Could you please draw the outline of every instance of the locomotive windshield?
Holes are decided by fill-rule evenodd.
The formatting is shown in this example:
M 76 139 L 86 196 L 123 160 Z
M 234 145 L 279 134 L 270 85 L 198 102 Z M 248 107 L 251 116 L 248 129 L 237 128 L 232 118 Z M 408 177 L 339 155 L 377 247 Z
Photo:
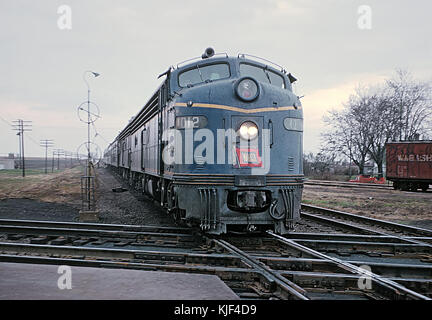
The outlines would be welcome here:
M 228 63 L 220 63 L 202 66 L 196 65 L 194 69 L 190 69 L 179 74 L 179 85 L 182 87 L 186 87 L 200 83 L 210 80 L 210 81 L 228 78 L 230 77 L 230 69 Z
M 282 76 L 270 70 L 257 66 L 244 63 L 240 63 L 240 72 L 241 76 L 250 76 L 262 82 L 269 83 L 278 87 L 285 88 L 285 84 L 284 80 Z

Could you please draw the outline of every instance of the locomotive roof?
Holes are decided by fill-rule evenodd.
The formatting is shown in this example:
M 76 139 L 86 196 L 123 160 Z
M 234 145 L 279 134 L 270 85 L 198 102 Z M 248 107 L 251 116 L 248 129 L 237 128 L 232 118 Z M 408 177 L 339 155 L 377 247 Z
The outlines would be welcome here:
M 189 59 L 181 62 L 176 65 L 176 68 L 172 67 L 173 70 L 180 70 L 187 69 L 194 66 L 198 64 L 205 63 L 223 61 L 235 61 L 240 60 L 250 62 L 254 64 L 271 69 L 277 72 L 285 73 L 287 72 L 285 68 L 269 60 L 255 56 L 247 54 L 239 53 L 237 57 L 229 56 L 225 53 L 221 54 L 217 54 L 209 58 L 204 59 L 200 57 Z M 183 64 L 187 62 L 187 64 Z

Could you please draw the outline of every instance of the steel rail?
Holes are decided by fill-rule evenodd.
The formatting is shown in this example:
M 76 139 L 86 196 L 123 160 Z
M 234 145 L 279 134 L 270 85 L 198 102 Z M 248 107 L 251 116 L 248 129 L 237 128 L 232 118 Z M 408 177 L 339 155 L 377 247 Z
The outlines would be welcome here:
M 335 291 L 339 288 L 345 291 L 351 289 L 358 291 L 358 281 L 359 277 L 353 274 L 334 273 L 332 272 L 328 273 L 318 272 L 305 272 L 288 270 L 290 271 L 281 271 L 281 275 L 294 279 L 301 285 L 314 286 L 318 286 Z M 428 279 L 393 278 L 391 276 L 388 280 L 396 282 L 409 290 L 417 289 L 417 287 L 425 288 L 424 292 L 429 295 L 431 294 L 431 289 L 432 280 Z M 371 293 L 373 294 L 383 295 L 378 290 Z M 363 294 L 368 295 L 369 292 Z
M 336 226 L 353 230 L 358 230 L 358 231 L 370 234 L 374 234 L 388 237 L 392 237 L 401 241 L 432 248 L 432 244 L 426 242 L 420 241 L 412 237 L 408 237 L 391 234 L 375 230 L 360 226 L 353 225 L 345 222 L 315 215 L 308 213 L 301 213 L 302 216 L 324 223 L 330 224 Z
M 254 258 L 250 255 L 246 253 L 224 240 L 220 240 L 212 239 L 213 242 L 228 251 L 237 256 L 247 264 L 257 270 L 261 273 L 271 282 L 275 283 L 284 290 L 288 292 L 292 296 L 298 299 L 303 300 L 310 300 L 306 295 L 306 291 L 303 289 L 271 269 L 263 263 Z
M 333 262 L 337 266 L 342 268 L 349 272 L 362 276 L 366 275 L 368 276 L 377 283 L 391 290 L 397 297 L 402 297 L 402 294 L 413 299 L 428 300 L 432 300 L 429 298 L 423 295 L 411 290 L 396 282 L 382 277 L 367 270 L 360 270 L 360 268 L 352 264 L 330 256 L 324 254 L 297 243 L 291 240 L 275 234 L 271 231 L 267 231 L 267 235 L 268 234 L 282 243 L 291 247 L 319 258 Z
M 0 224 L 0 233 L 13 234 L 35 235 L 58 236 L 98 237 L 102 238 L 107 237 L 127 239 L 133 239 L 149 237 L 157 237 L 181 239 L 185 240 L 188 239 L 193 239 L 196 237 L 192 234 L 176 233 L 165 233 L 134 231 L 112 230 L 86 229 L 58 228 L 31 226 L 21 226 L 7 225 L 5 226 Z
M 432 237 L 432 230 L 410 226 L 388 221 L 358 215 L 350 213 L 332 209 L 324 208 L 312 205 L 302 203 L 301 205 L 302 209 L 306 209 L 312 211 L 318 211 L 318 213 L 329 215 L 335 215 L 353 221 L 355 220 L 363 223 L 382 226 L 382 227 L 403 232 L 413 233 L 412 234 L 425 236 Z
M 289 238 L 293 241 L 309 246 L 324 248 L 352 248 L 356 251 L 360 251 L 362 249 L 376 250 L 379 252 L 389 252 L 393 253 L 398 252 L 406 252 L 410 253 L 414 252 L 422 254 L 426 253 L 431 254 L 432 252 L 432 246 L 414 243 L 402 243 L 370 242 L 347 241 L 335 240 L 329 240 L 325 239 L 321 240 L 297 239 Z
M 406 242 L 419 245 L 427 246 L 432 248 L 432 244 L 422 241 L 420 241 L 412 237 L 402 236 L 388 233 L 360 226 L 355 225 L 337 220 L 315 215 L 313 214 L 302 212 L 301 216 L 305 217 L 329 224 L 336 225 L 353 230 L 358 230 L 358 231 L 367 233 L 394 237 Z M 366 221 L 366 224 L 372 224 L 375 222 L 380 225 L 387 225 L 387 223 L 391 226 L 393 225 L 405 227 L 412 228 L 416 230 L 421 230 L 418 232 L 430 232 L 432 235 L 432 230 L 410 227 L 389 222 L 377 219 L 369 218 L 334 210 L 323 208 L 318 207 L 314 207 L 317 212 L 329 215 L 334 215 L 345 218 L 353 217 L 354 221 L 357 217 L 357 221 Z M 366 218 L 363 220 L 360 218 Z
M 304 218 L 308 218 L 319 222 L 336 226 L 363 234 L 374 235 L 383 235 L 385 234 L 379 232 L 376 230 L 370 229 L 363 226 L 354 225 L 349 223 L 336 220 L 325 217 L 319 216 L 315 214 L 307 213 L 302 211 L 301 213 L 301 217 Z
M 367 265 L 373 269 L 378 269 L 381 276 L 392 277 L 396 278 L 406 276 L 414 277 L 420 279 L 428 279 L 432 281 L 432 266 L 425 264 L 415 264 L 395 263 L 355 260 L 346 260 L 346 262 L 358 266 Z M 273 257 L 258 255 L 254 255 L 255 258 L 263 262 L 274 270 L 308 271 L 312 271 L 319 272 L 317 271 L 334 272 L 334 265 L 323 259 L 312 258 L 282 257 Z
M 47 264 L 94 267 L 105 268 L 127 268 L 138 269 L 148 271 L 183 272 L 206 274 L 215 274 L 225 280 L 231 280 L 233 273 L 236 278 L 243 281 L 251 278 L 251 274 L 257 273 L 257 271 L 249 268 L 200 265 L 161 264 L 153 263 L 147 263 L 132 261 L 96 260 L 75 259 L 60 257 L 23 256 L 8 254 L 0 254 L 0 262 L 28 263 L 43 264 Z
M 226 255 L 220 255 L 215 253 L 207 254 L 192 252 L 190 250 L 180 251 L 171 251 L 165 250 L 161 251 L 149 250 L 123 249 L 100 247 L 67 246 L 61 245 L 30 244 L 24 243 L 18 243 L 0 242 L 0 251 L 7 251 L 29 253 L 51 254 L 78 255 L 107 258 L 144 259 L 150 259 L 158 257 L 162 260 L 183 261 L 187 262 L 188 257 L 194 263 L 203 258 L 211 258 L 215 259 L 219 258 L 235 260 L 233 257 Z M 174 257 L 183 258 L 186 260 L 179 260 Z
M 392 187 L 387 185 L 373 184 L 361 183 L 363 184 L 352 182 L 332 182 L 326 181 L 312 180 L 308 180 L 304 182 L 304 184 L 309 185 L 332 186 L 330 187 L 355 188 L 373 189 L 388 190 L 392 190 Z
M 84 229 L 110 230 L 129 231 L 157 232 L 181 233 L 182 232 L 188 234 L 193 232 L 190 228 L 178 227 L 165 227 L 154 225 L 134 225 L 112 224 L 90 223 L 66 222 L 31 220 L 5 219 L 0 219 L 0 226 L 6 226 L 10 225 L 15 226 L 25 226 L 61 228 Z
M 343 233 L 339 234 L 317 233 L 295 232 L 291 232 L 283 235 L 286 237 L 300 239 L 315 240 L 335 240 L 348 241 L 371 242 L 393 242 L 398 243 L 402 242 L 402 240 L 393 236 L 383 235 L 376 235 L 354 234 L 345 234 Z M 432 237 L 405 237 L 411 240 L 426 241 L 424 242 L 432 241 Z

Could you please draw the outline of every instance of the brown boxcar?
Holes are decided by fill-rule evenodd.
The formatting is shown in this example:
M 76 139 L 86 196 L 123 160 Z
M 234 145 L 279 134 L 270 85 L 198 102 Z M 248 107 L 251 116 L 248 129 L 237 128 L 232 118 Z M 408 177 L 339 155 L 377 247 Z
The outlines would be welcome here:
M 432 141 L 404 141 L 402 142 L 391 142 L 386 144 L 386 176 L 387 180 L 393 181 L 394 189 L 409 190 L 415 191 L 419 189 L 426 191 L 432 182 Z

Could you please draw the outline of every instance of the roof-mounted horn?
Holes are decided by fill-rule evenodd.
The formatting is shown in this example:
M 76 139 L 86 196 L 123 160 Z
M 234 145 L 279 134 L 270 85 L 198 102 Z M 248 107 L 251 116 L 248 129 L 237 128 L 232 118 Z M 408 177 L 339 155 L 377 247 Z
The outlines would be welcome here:
M 290 83 L 295 83 L 293 82 L 297 81 L 297 78 L 296 78 L 290 73 L 289 72 L 288 77 L 290 81 Z
M 206 49 L 202 55 L 202 59 L 204 59 L 212 57 L 215 53 L 213 48 L 210 47 Z

